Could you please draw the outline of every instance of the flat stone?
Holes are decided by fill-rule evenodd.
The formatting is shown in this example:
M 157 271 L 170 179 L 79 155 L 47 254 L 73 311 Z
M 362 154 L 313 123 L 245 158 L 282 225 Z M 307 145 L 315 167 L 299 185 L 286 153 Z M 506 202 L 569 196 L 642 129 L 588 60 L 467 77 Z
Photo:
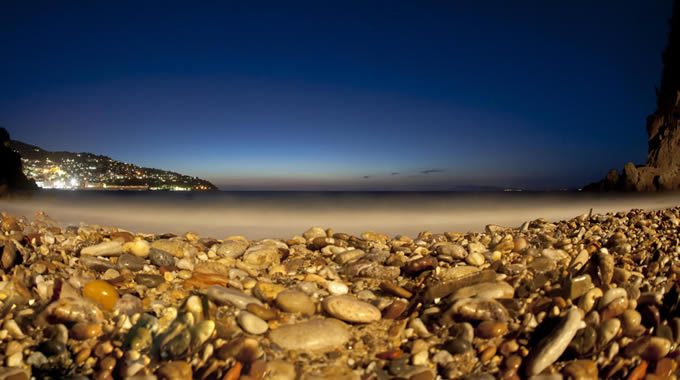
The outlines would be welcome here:
M 585 274 L 567 280 L 566 284 L 564 284 L 565 293 L 564 294 L 565 297 L 573 300 L 584 295 L 591 289 L 594 287 L 590 275 Z
M 366 302 L 361 301 L 353 296 L 345 295 L 338 296 L 330 296 L 325 298 L 323 302 L 323 307 L 326 312 L 333 316 L 346 322 L 361 323 L 368 323 L 380 320 L 381 316 L 380 310 L 374 306 Z
M 477 320 L 482 321 L 486 320 L 501 321 L 506 321 L 510 319 L 508 312 L 502 304 L 492 299 L 474 298 L 464 298 L 456 301 L 443 316 L 455 316 L 467 320 Z
M 456 278 L 446 282 L 437 284 L 429 287 L 425 293 L 424 297 L 427 302 L 431 302 L 435 299 L 447 296 L 457 290 L 461 288 L 484 282 L 494 281 L 496 278 L 496 273 L 492 270 L 484 270 L 482 271 L 476 271 Z
M 266 269 L 272 265 L 276 264 L 280 264 L 281 255 L 277 246 L 273 244 L 262 244 L 251 247 L 245 251 L 242 258 L 243 262 L 256 269 Z
M 346 325 L 339 321 L 334 319 L 315 319 L 291 325 L 285 325 L 269 332 L 269 339 L 280 347 L 287 350 L 299 350 L 326 351 L 343 346 L 351 337 Z
M 107 259 L 103 259 L 95 257 L 89 256 L 83 256 L 79 258 L 80 264 L 89 269 L 99 272 L 105 272 L 110 269 L 118 269 L 117 265 L 111 262 Z
M 121 254 L 117 261 L 117 264 L 120 269 L 127 269 L 133 272 L 136 272 L 142 270 L 147 261 L 143 258 L 130 254 Z
M 269 327 L 267 323 L 263 320 L 257 316 L 253 314 L 246 311 L 242 311 L 237 315 L 237 320 L 242 329 L 251 334 L 258 335 L 263 334 L 267 331 Z
M 244 310 L 248 304 L 253 303 L 263 306 L 261 302 L 256 298 L 235 290 L 230 289 L 217 285 L 213 285 L 206 289 L 205 294 L 214 302 L 221 305 L 231 305 Z
M 174 240 L 165 239 L 161 239 L 152 242 L 151 247 L 152 248 L 166 252 L 170 254 L 174 257 L 182 258 L 184 255 L 184 248 L 186 244 L 185 242 Z
M 364 251 L 357 249 L 349 250 L 339 253 L 335 255 L 334 260 L 337 264 L 343 265 L 348 262 L 356 260 L 366 255 Z
M 671 342 L 668 340 L 660 337 L 644 336 L 629 344 L 624 351 L 624 355 L 627 357 L 633 357 L 638 356 L 649 361 L 656 361 L 668 355 L 671 348 Z
M 301 313 L 304 315 L 313 315 L 316 311 L 316 305 L 305 293 L 295 290 L 285 290 L 278 293 L 276 297 L 276 304 L 282 311 L 293 313 Z
M 135 282 L 140 285 L 146 286 L 148 288 L 154 288 L 164 282 L 164 278 L 162 276 L 153 274 L 136 274 L 135 277 Z
M 240 239 L 233 239 L 226 240 L 217 248 L 216 255 L 223 257 L 237 258 L 243 255 L 246 251 L 249 245 L 247 241 Z
M 526 369 L 527 376 L 537 375 L 546 368 L 553 364 L 564 352 L 578 330 L 584 326 L 583 317 L 580 310 L 576 308 L 571 308 L 549 335 L 543 338 L 536 347 L 532 349 L 527 362 Z
M 114 241 L 103 242 L 96 245 L 90 246 L 84 248 L 80 251 L 81 256 L 120 256 L 123 252 L 123 243 L 118 240 L 112 240 Z
M 502 281 L 495 281 L 493 282 L 487 282 L 476 284 L 456 290 L 450 297 L 451 300 L 456 300 L 458 299 L 475 297 L 480 298 L 503 299 L 509 299 L 514 297 L 514 288 L 506 282 Z
M 382 282 L 380 285 L 380 289 L 384 292 L 398 297 L 407 298 L 411 298 L 413 294 L 407 290 L 391 282 Z

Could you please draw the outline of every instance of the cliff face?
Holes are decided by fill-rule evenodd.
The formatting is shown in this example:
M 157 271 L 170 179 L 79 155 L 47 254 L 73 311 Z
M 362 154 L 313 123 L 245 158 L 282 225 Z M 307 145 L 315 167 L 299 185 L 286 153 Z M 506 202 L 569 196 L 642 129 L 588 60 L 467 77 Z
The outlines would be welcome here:
M 21 157 L 15 152 L 9 148 L 9 134 L 4 128 L 0 128 L 0 197 L 9 193 L 34 190 L 39 189 L 34 181 L 28 179 L 23 173 Z
M 662 55 L 664 65 L 660 87 L 656 90 L 657 100 L 657 110 L 647 118 L 648 150 L 648 156 L 646 165 L 637 167 L 632 163 L 627 163 L 624 167 L 623 171 L 620 175 L 616 169 L 611 169 L 604 180 L 585 186 L 584 191 L 655 191 L 680 190 L 680 0 L 675 0 L 673 15 L 670 22 L 669 42 Z

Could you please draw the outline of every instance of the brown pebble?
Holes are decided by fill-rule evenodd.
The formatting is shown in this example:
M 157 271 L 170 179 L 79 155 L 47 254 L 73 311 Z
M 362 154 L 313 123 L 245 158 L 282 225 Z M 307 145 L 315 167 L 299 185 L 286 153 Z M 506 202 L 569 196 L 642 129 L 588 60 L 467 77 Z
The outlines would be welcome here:
M 158 376 L 159 380 L 192 380 L 192 370 L 190 365 L 184 362 L 180 361 L 170 361 L 162 364 L 159 368 L 156 373 Z
M 99 367 L 100 369 L 105 371 L 112 372 L 116 365 L 116 359 L 111 356 L 108 356 L 99 361 Z
M 521 356 L 517 355 L 513 355 L 506 358 L 504 363 L 506 368 L 510 370 L 517 371 L 519 368 L 522 362 L 522 360 Z
M 92 323 L 85 323 L 79 322 L 74 325 L 70 330 L 70 335 L 73 339 L 78 340 L 86 340 L 98 336 L 102 333 L 102 329 L 101 325 Z
M 576 360 L 571 362 L 564 368 L 562 372 L 567 378 L 583 380 L 598 380 L 598 370 L 596 362 L 589 360 Z
M 263 359 L 258 359 L 251 364 L 250 369 L 248 375 L 254 378 L 259 379 L 263 378 L 264 375 L 266 371 L 267 367 L 266 361 Z
M 425 371 L 414 375 L 409 378 L 409 380 L 433 380 L 434 378 L 434 376 L 432 372 L 430 371 Z
M 480 359 L 483 363 L 487 362 L 492 359 L 495 354 L 496 354 L 497 348 L 494 346 L 490 346 L 485 349 L 484 349 L 480 355 Z
M 246 309 L 253 314 L 266 321 L 273 320 L 277 318 L 277 313 L 272 309 L 268 309 L 260 305 L 253 303 L 247 305 Z
M 515 352 L 519 349 L 519 346 L 516 340 L 512 339 L 514 340 L 505 341 L 500 347 L 500 353 L 504 356 L 506 357 Z
M 96 380 L 113 380 L 112 372 L 110 371 L 100 370 L 96 372 L 94 378 Z
M 76 356 L 76 364 L 81 364 L 85 362 L 91 355 L 91 349 L 87 347 L 86 347 L 81 350 L 80 350 Z
M 406 298 L 412 298 L 412 293 L 405 289 L 401 287 L 390 282 L 382 282 L 380 285 L 380 289 L 386 293 L 399 297 Z
M 97 344 L 94 349 L 94 353 L 98 358 L 102 358 L 107 355 L 111 353 L 113 350 L 113 346 L 110 341 L 104 341 Z
M 387 360 L 393 360 L 399 358 L 403 353 L 404 352 L 400 349 L 394 349 L 396 350 L 392 350 L 376 354 L 376 357 L 380 359 Z
M 507 331 L 507 323 L 503 322 L 489 321 L 483 321 L 478 325 L 477 330 L 477 335 L 482 338 L 487 339 L 495 337 L 504 335 Z
M 514 246 L 513 251 L 516 252 L 520 253 L 527 249 L 528 245 L 528 242 L 523 238 L 521 237 L 514 240 Z
M 408 306 L 405 302 L 399 301 L 395 301 L 384 309 L 382 317 L 385 319 L 398 319 L 406 310 Z
M 648 364 L 645 360 L 642 360 L 638 366 L 631 372 L 627 379 L 628 380 L 642 380 L 645 376 Z
M 411 274 L 417 274 L 425 270 L 436 268 L 438 264 L 437 258 L 431 256 L 427 256 L 419 259 L 414 260 L 407 263 L 404 269 L 406 273 Z
M 675 372 L 678 366 L 676 361 L 672 359 L 668 358 L 663 358 L 657 362 L 655 370 L 655 375 L 667 377 L 665 376 L 669 376 Z

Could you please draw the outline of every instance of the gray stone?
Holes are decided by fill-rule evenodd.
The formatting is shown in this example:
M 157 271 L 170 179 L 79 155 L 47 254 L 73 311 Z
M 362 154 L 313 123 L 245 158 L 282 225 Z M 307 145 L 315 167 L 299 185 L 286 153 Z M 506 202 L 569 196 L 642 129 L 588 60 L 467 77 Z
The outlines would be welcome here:
M 158 267 L 163 266 L 172 266 L 176 263 L 173 255 L 168 252 L 155 248 L 151 248 L 149 258 L 152 264 L 158 266 Z
M 139 257 L 131 254 L 122 254 L 118 259 L 117 264 L 120 269 L 127 269 L 133 272 L 136 272 L 142 270 L 147 261 L 143 257 Z
M 205 294 L 214 302 L 221 305 L 231 305 L 244 310 L 248 304 L 253 303 L 262 306 L 262 304 L 258 299 L 238 291 L 230 289 L 218 285 L 214 285 L 207 288 Z

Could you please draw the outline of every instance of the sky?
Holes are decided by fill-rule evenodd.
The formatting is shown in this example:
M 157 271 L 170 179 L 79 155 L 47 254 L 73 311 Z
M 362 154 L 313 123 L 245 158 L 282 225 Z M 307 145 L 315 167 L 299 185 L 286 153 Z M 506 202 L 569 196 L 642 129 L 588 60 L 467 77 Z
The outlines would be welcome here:
M 12 138 L 53 151 L 93 152 L 138 165 L 176 171 L 208 179 L 224 190 L 450 190 L 472 185 L 548 189 L 575 188 L 600 179 L 613 167 L 621 169 L 626 162 L 645 164 L 647 151 L 645 118 L 655 110 L 655 86 L 659 86 L 672 0 L 636 1 L 362 1 L 283 2 L 277 1 L 136 1 L 52 1 L 6 0 L 0 2 L 0 125 L 8 129 Z

